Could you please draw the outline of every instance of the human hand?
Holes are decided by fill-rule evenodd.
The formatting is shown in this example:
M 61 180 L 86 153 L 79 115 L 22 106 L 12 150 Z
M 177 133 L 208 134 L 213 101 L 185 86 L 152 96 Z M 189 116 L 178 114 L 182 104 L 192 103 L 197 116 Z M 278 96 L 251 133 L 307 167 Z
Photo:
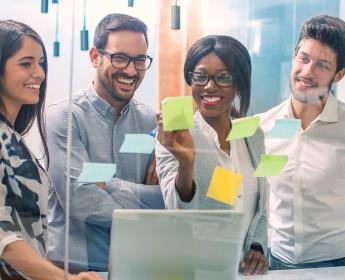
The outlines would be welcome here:
M 96 186 L 101 189 L 104 190 L 105 188 L 105 182 L 99 182 L 95 184 L 97 185 Z
M 240 269 L 239 269 L 244 275 L 249 276 L 247 275 L 263 274 L 267 271 L 269 266 L 267 258 L 260 251 L 250 250 L 246 255 L 244 259 L 240 262 Z
M 69 277 L 69 280 L 104 280 L 103 277 L 102 277 L 95 272 L 82 272 L 75 275 L 71 275 L 71 277 Z
M 166 149 L 170 151 L 179 162 L 180 164 L 185 165 L 183 164 L 189 165 L 194 162 L 195 157 L 195 153 L 193 140 L 189 130 L 165 131 L 163 129 L 163 125 L 162 116 L 161 112 L 156 115 L 159 129 L 158 130 L 157 139 Z
M 147 170 L 145 179 L 144 184 L 147 185 L 157 185 L 158 183 L 158 177 L 156 173 L 156 160 L 155 156 L 154 156 L 151 161 L 149 165 Z

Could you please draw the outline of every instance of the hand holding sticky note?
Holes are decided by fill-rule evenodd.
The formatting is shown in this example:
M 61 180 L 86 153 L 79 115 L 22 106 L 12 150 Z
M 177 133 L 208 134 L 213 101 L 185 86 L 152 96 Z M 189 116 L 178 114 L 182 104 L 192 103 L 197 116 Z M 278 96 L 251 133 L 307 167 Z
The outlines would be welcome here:
M 181 96 L 179 97 L 171 97 L 165 98 L 162 102 L 162 109 L 163 131 L 171 131 L 187 129 L 194 127 L 193 116 L 193 102 L 191 96 Z
M 283 138 L 288 139 L 293 137 L 299 129 L 301 125 L 301 121 L 298 119 L 277 119 L 274 126 L 271 131 L 267 134 L 267 138 Z
M 232 121 L 232 127 L 230 132 L 226 140 L 228 141 L 252 136 L 256 131 L 259 126 L 260 122 L 260 120 L 259 116 L 254 116 L 256 117 L 248 117 L 244 118 L 236 119 Z
M 114 175 L 116 172 L 116 166 L 115 164 L 105 163 L 100 163 L 84 162 L 82 171 L 78 178 L 77 182 L 84 182 L 91 183 L 102 182 L 106 182 L 110 180 Z
M 148 134 L 126 134 L 125 137 L 124 142 L 123 142 L 119 151 L 121 153 L 135 153 L 146 154 L 150 154 L 153 152 L 155 145 L 156 141 L 154 137 L 153 137 Z
M 288 161 L 288 156 L 284 155 L 261 155 L 261 160 L 254 173 L 254 177 L 263 177 L 274 176 L 280 173 Z
M 241 182 L 242 182 L 242 176 L 229 170 L 223 168 L 219 166 L 216 166 L 211 180 L 207 194 L 207 197 L 223 203 L 229 205 L 233 205 L 237 196 Z

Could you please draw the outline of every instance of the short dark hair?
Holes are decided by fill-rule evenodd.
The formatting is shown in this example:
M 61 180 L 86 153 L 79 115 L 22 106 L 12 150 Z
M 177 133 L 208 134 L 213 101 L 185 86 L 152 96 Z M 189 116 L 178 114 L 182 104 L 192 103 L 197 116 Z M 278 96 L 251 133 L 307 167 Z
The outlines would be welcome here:
M 34 123 L 36 117 L 37 119 L 38 128 L 44 148 L 46 159 L 47 157 L 47 167 L 49 164 L 49 154 L 47 145 L 45 125 L 44 108 L 46 93 L 48 68 L 46 51 L 42 40 L 38 34 L 29 26 L 23 23 L 11 20 L 0 20 L 0 76 L 3 76 L 6 62 L 11 57 L 22 47 L 24 38 L 29 37 L 36 41 L 42 47 L 44 59 L 42 68 L 45 74 L 45 78 L 41 84 L 39 92 L 39 100 L 37 104 L 26 104 L 22 105 L 14 124 L 14 129 L 22 135 L 26 134 Z M 0 107 L 5 107 L 2 101 L 0 94 Z M 0 90 L 2 86 L 0 83 Z
M 319 41 L 324 44 L 328 46 L 336 53 L 337 61 L 337 72 L 345 67 L 345 22 L 339 18 L 327 15 L 318 15 L 308 19 L 303 25 L 301 29 L 297 44 L 296 45 L 294 55 L 296 56 L 300 46 L 300 42 L 305 39 L 313 39 Z
M 208 54 L 214 52 L 222 61 L 226 65 L 228 69 L 234 76 L 234 86 L 237 90 L 240 101 L 240 109 L 235 108 L 235 103 L 231 110 L 231 115 L 234 117 L 241 117 L 245 116 L 249 108 L 251 92 L 251 75 L 252 69 L 250 56 L 245 46 L 233 37 L 221 35 L 210 35 L 200 39 L 193 44 L 189 50 L 184 65 L 184 77 L 187 84 L 191 86 L 191 80 L 189 75 L 189 71 L 193 71 L 198 61 Z
M 100 21 L 96 28 L 94 36 L 94 46 L 98 49 L 104 49 L 107 43 L 109 33 L 119 31 L 130 31 L 142 33 L 144 35 L 146 43 L 148 46 L 147 29 L 146 24 L 139 19 L 135 17 L 129 15 L 117 13 L 113 13 L 106 16 Z

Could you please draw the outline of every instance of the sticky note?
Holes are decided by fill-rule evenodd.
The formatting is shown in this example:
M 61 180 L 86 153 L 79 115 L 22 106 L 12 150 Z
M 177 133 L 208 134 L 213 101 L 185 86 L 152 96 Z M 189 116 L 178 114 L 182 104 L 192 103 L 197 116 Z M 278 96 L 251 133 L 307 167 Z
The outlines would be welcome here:
M 188 129 L 194 127 L 193 116 L 193 103 L 192 96 L 181 96 L 179 97 L 171 97 L 165 98 L 162 102 L 162 109 L 163 131 L 170 131 Z
M 223 168 L 219 166 L 216 166 L 207 192 L 207 197 L 223 203 L 229 205 L 233 205 L 237 196 L 241 182 L 242 182 L 242 176 L 229 170 Z
M 259 116 L 254 116 L 256 117 L 249 117 L 238 119 L 232 121 L 232 128 L 227 138 L 227 141 L 248 137 L 252 136 L 256 131 L 259 126 L 260 122 L 260 120 Z
M 298 119 L 277 119 L 274 126 L 271 131 L 267 134 L 267 138 L 283 138 L 288 139 L 293 137 L 294 135 L 299 129 L 301 125 L 301 121 Z
M 116 172 L 116 165 L 114 164 L 106 163 L 102 163 L 84 162 L 82 171 L 78 178 L 77 182 L 86 182 L 91 183 L 102 182 L 106 182 L 110 180 L 114 175 Z
M 284 155 L 261 155 L 261 160 L 254 173 L 254 177 L 263 177 L 274 176 L 280 173 L 288 161 L 288 156 Z
M 153 152 L 155 145 L 156 141 L 154 137 L 153 137 L 148 134 L 125 134 L 125 138 L 123 142 L 119 151 L 121 153 L 133 153 L 150 154 Z

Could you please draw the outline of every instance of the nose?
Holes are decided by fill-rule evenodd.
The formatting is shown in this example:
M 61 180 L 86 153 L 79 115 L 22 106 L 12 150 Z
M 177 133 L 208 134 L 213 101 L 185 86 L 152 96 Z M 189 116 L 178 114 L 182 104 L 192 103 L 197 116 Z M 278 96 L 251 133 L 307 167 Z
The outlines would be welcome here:
M 216 81 L 215 83 L 214 77 L 210 77 L 207 83 L 204 87 L 205 90 L 214 90 L 217 86 Z
M 38 80 L 43 81 L 45 77 L 45 73 L 41 65 L 40 64 L 36 64 L 33 71 L 32 76 L 35 79 L 40 79 Z
M 302 71 L 303 74 L 307 76 L 311 76 L 314 72 L 315 68 L 315 66 L 313 62 L 309 62 L 309 63 L 304 65 Z
M 127 67 L 123 69 L 123 73 L 124 72 L 130 76 L 133 76 L 137 74 L 137 71 L 134 64 L 134 63 L 133 59 L 132 62 L 131 60 Z

